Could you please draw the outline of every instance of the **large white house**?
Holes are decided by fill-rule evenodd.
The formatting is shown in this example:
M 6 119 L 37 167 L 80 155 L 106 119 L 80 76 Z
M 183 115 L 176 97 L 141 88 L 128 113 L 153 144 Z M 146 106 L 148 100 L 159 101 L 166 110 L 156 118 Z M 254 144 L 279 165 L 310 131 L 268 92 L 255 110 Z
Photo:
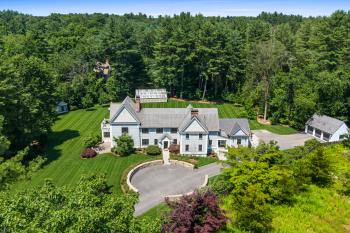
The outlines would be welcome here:
M 175 144 L 179 145 L 181 154 L 204 156 L 212 152 L 216 152 L 229 146 L 250 146 L 251 133 L 247 119 L 219 119 L 217 108 L 194 108 L 190 105 L 186 108 L 141 108 L 140 98 L 136 98 L 135 102 L 127 96 L 122 103 L 111 103 L 110 108 L 110 118 L 103 121 L 101 125 L 102 135 L 103 141 L 111 143 L 111 147 L 116 146 L 113 138 L 117 138 L 124 133 L 128 134 L 133 138 L 135 148 L 143 148 L 149 145 L 157 145 L 162 148 L 168 148 L 171 144 Z
M 349 133 L 349 130 L 347 126 L 343 121 L 324 115 L 320 115 L 315 113 L 307 122 L 305 126 L 305 133 L 309 134 L 323 141 L 330 142 L 342 140 L 345 135 Z

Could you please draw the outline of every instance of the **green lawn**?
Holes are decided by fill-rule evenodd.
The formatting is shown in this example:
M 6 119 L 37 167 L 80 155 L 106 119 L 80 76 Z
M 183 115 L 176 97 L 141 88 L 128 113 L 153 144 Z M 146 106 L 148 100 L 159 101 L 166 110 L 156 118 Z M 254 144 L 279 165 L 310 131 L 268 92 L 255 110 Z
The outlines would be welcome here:
M 130 166 L 139 162 L 152 159 L 153 157 L 137 154 L 126 157 L 117 157 L 111 154 L 98 155 L 96 158 L 81 160 L 80 155 L 83 148 L 83 141 L 84 137 L 93 133 L 100 133 L 100 124 L 103 118 L 108 116 L 108 111 L 107 107 L 96 107 L 93 109 L 72 111 L 67 114 L 61 115 L 52 128 L 53 132 L 49 136 L 49 143 L 46 155 L 49 161 L 47 165 L 33 176 L 31 180 L 22 182 L 15 185 L 15 189 L 24 189 L 33 186 L 42 184 L 46 178 L 52 179 L 55 184 L 60 185 L 74 185 L 80 178 L 83 174 L 104 173 L 107 175 L 108 183 L 113 186 L 112 189 L 116 192 L 122 192 L 119 184 L 123 171 Z
M 203 166 L 216 162 L 218 162 L 218 159 L 216 158 L 210 157 L 206 157 L 190 156 L 172 155 L 171 154 L 170 159 L 176 160 L 180 160 L 182 161 L 189 162 L 196 161 L 194 165 L 196 165 L 196 167 L 200 167 Z
M 80 178 L 83 174 L 100 173 L 104 173 L 107 175 L 108 183 L 113 186 L 114 192 L 121 192 L 119 182 L 124 170 L 133 165 L 153 158 L 145 155 L 133 155 L 123 158 L 116 157 L 111 154 L 100 155 L 93 159 L 81 160 L 79 156 L 83 148 L 83 138 L 93 133 L 100 133 L 100 122 L 109 115 L 108 111 L 108 107 L 97 106 L 93 109 L 72 111 L 59 117 L 53 127 L 48 139 L 49 143 L 46 153 L 48 160 L 48 164 L 41 170 L 34 175 L 30 181 L 19 182 L 14 188 L 16 190 L 42 184 L 46 178 L 51 179 L 58 185 L 74 185 Z M 195 107 L 218 107 L 220 118 L 243 117 L 245 113 L 244 108 L 235 106 L 227 103 L 219 104 L 211 104 L 170 100 L 166 103 L 150 103 L 142 105 L 145 107 L 187 107 L 190 102 Z M 275 133 L 286 134 L 295 133 L 294 129 L 282 126 L 266 126 L 258 124 L 256 121 L 250 121 L 251 129 L 259 129 L 263 128 Z M 200 160 L 198 166 L 201 166 L 213 162 L 211 158 Z
M 165 103 L 144 103 L 142 107 L 157 108 L 185 108 L 190 104 L 196 108 L 218 108 L 220 118 L 247 118 L 247 114 L 244 108 L 233 105 L 235 104 L 223 103 L 214 104 L 212 103 L 200 103 L 193 101 L 181 101 L 170 99 Z M 298 131 L 288 126 L 276 125 L 263 125 L 259 123 L 255 120 L 249 120 L 251 130 L 263 129 L 267 130 L 273 133 L 280 134 L 292 134 Z
M 273 232 L 280 233 L 286 232 L 291 233 L 307 232 L 314 233 L 344 233 L 349 232 L 350 226 L 350 203 L 349 198 L 340 195 L 330 189 L 323 189 L 315 186 L 311 186 L 309 191 L 301 194 L 296 197 L 296 203 L 291 206 L 285 205 L 273 207 Z
M 170 210 L 170 208 L 165 202 L 161 203 L 152 208 L 137 218 L 144 219 L 152 219 L 164 217 L 167 215 Z

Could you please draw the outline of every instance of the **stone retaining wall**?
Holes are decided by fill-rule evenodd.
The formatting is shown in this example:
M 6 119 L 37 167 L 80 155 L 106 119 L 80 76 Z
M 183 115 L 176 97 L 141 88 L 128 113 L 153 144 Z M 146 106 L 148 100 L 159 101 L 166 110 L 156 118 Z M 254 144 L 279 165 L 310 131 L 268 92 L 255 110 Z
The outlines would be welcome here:
M 183 194 L 181 194 L 169 195 L 165 196 L 165 200 L 166 199 L 170 201 L 178 201 L 182 197 L 186 195 L 191 195 L 195 192 L 193 191 Z M 204 182 L 198 187 L 199 189 L 204 187 L 207 186 L 208 182 L 208 175 L 205 175 Z
M 134 174 L 141 169 L 152 166 L 161 165 L 163 165 L 163 160 L 155 160 L 147 162 L 138 165 L 129 171 L 128 175 L 127 176 L 127 184 L 130 190 L 134 191 L 134 192 L 138 193 L 138 189 L 132 185 L 131 180 Z M 175 165 L 182 166 L 190 169 L 194 169 L 194 165 L 190 163 L 182 161 L 174 160 L 170 160 L 170 164 Z
M 175 165 L 177 165 L 192 169 L 192 170 L 194 169 L 194 165 L 188 162 L 176 160 L 170 160 L 170 164 Z
M 134 174 L 141 169 L 152 166 L 161 165 L 163 164 L 163 161 L 161 160 L 154 160 L 152 161 L 151 161 L 140 164 L 129 171 L 129 172 L 127 176 L 127 184 L 130 189 L 131 190 L 137 193 L 138 193 L 138 189 L 131 184 L 131 180 Z

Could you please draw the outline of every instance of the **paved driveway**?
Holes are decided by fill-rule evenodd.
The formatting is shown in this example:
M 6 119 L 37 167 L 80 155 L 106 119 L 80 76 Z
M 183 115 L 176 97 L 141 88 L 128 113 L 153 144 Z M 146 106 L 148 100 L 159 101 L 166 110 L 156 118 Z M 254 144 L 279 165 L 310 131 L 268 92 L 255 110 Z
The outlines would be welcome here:
M 268 142 L 272 140 L 277 141 L 278 144 L 282 150 L 304 145 L 304 142 L 310 139 L 313 139 L 313 137 L 309 135 L 303 133 L 299 133 L 287 135 L 280 135 L 272 133 L 266 130 L 253 130 L 252 132 L 254 133 L 258 140 L 265 141 L 263 142 Z
M 212 176 L 218 175 L 221 169 L 221 165 L 214 163 L 193 170 L 182 166 L 166 165 L 152 166 L 140 170 L 133 176 L 131 182 L 139 191 L 139 201 L 135 206 L 135 216 L 139 216 L 151 208 L 164 201 L 164 197 L 168 195 L 186 193 L 194 190 L 204 182 L 205 175 Z

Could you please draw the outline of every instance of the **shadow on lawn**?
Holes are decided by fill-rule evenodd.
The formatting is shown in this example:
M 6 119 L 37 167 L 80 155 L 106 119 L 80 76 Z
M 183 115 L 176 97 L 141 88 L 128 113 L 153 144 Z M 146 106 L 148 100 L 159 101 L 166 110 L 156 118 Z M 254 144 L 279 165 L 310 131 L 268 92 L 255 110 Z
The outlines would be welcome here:
M 46 165 L 55 160 L 58 159 L 61 154 L 61 149 L 56 148 L 62 144 L 66 141 L 80 136 L 80 135 L 79 131 L 75 130 L 64 129 L 63 131 L 51 132 L 48 138 L 49 142 L 49 143 L 45 151 L 45 153 L 47 160 L 45 164 Z

